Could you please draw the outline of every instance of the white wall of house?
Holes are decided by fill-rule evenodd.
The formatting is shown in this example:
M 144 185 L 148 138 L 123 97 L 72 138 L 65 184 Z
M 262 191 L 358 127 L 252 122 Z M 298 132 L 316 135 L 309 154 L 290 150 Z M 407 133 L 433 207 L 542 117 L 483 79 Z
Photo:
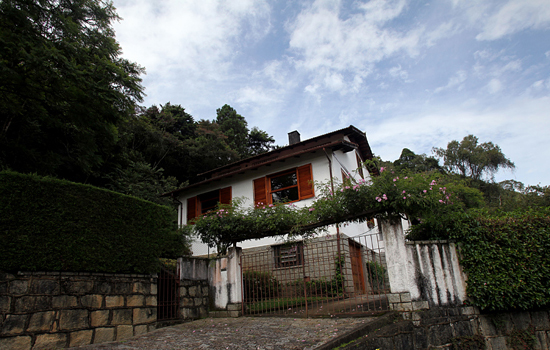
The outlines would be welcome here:
M 179 225 L 185 225 L 187 220 L 187 199 L 213 190 L 224 188 L 228 186 L 232 186 L 232 198 L 244 198 L 243 206 L 253 206 L 253 180 L 262 177 L 311 163 L 313 179 L 316 184 L 315 189 L 316 196 L 321 193 L 320 183 L 329 184 L 330 178 L 329 160 L 323 150 L 303 154 L 298 157 L 288 158 L 284 161 L 280 161 L 267 165 L 262 166 L 255 170 L 251 170 L 237 176 L 213 182 L 196 188 L 187 192 L 178 198 L 182 203 L 179 209 Z M 343 165 L 357 180 L 361 178 L 355 171 L 357 167 L 356 151 L 345 152 L 337 151 L 326 150 L 332 162 L 332 174 L 335 179 L 335 186 L 342 181 L 341 169 Z M 239 243 L 238 247 L 249 248 L 275 244 L 283 242 L 285 237 L 271 237 L 258 240 L 250 240 Z M 340 231 L 351 237 L 357 236 L 369 230 L 365 223 L 354 223 L 340 228 Z M 209 248 L 196 236 L 192 246 L 193 256 L 199 256 L 218 253 L 215 248 Z M 318 197 L 313 197 L 293 203 L 298 206 L 310 206 Z M 332 225 L 329 229 L 329 234 L 336 234 L 336 228 Z M 367 178 L 369 173 L 364 168 L 364 173 Z

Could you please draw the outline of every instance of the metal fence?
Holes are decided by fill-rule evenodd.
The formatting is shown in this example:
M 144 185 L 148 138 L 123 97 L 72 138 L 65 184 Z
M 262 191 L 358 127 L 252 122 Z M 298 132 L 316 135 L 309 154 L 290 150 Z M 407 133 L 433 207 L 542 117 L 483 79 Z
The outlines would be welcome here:
M 351 237 L 341 234 L 339 239 L 334 235 L 309 240 L 256 248 L 244 249 L 241 258 L 242 273 L 243 315 L 271 315 L 301 317 L 328 316 L 343 314 L 360 314 L 377 312 L 387 310 L 387 295 L 389 287 L 384 256 L 384 246 L 377 228 L 359 236 Z
M 179 307 L 179 283 L 180 285 L 179 273 L 176 267 L 175 271 L 161 266 L 161 271 L 159 272 L 157 282 L 158 290 L 157 309 L 157 320 L 160 321 L 179 319 L 178 311 Z

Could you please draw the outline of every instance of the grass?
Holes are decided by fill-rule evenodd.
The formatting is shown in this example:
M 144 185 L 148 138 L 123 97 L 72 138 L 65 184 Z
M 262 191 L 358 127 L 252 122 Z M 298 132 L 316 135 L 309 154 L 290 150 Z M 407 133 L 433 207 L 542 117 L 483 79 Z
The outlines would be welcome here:
M 270 311 L 283 310 L 289 307 L 298 307 L 315 302 L 327 300 L 331 298 L 325 297 L 297 297 L 293 298 L 281 298 L 266 300 L 259 301 L 247 304 L 247 308 L 249 312 L 261 312 Z

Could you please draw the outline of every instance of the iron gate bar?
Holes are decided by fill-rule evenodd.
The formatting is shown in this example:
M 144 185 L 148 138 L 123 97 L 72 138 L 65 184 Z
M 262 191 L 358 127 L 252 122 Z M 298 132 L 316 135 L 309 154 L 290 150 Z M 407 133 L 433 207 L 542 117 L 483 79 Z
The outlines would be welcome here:
M 286 316 L 323 316 L 341 314 L 360 314 L 371 313 L 387 309 L 387 279 L 385 265 L 383 242 L 377 234 L 367 233 L 350 239 L 344 235 L 341 240 L 336 240 L 332 237 L 323 237 L 294 244 L 301 244 L 303 249 L 297 249 L 301 258 L 282 266 L 277 265 L 278 258 L 276 252 L 282 250 L 272 246 L 244 249 L 241 257 L 242 281 L 242 307 L 243 315 L 257 315 L 264 314 Z M 354 248 L 356 256 L 353 265 L 351 255 Z M 341 245 L 341 259 L 338 259 L 338 245 Z
M 178 319 L 179 317 L 178 311 L 179 309 L 179 266 L 177 266 L 175 273 L 164 267 L 162 267 L 157 279 L 158 289 L 157 314 L 157 320 L 162 321 Z

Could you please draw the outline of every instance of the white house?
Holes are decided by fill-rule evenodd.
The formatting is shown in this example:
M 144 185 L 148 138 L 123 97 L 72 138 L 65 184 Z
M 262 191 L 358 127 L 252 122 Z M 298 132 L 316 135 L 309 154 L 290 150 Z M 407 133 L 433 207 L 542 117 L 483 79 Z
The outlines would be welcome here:
M 355 179 L 370 177 L 369 172 L 362 166 L 362 162 L 373 157 L 372 153 L 365 134 L 353 126 L 301 141 L 298 131 L 289 132 L 289 145 L 270 152 L 252 157 L 200 174 L 202 180 L 170 193 L 173 198 L 181 203 L 178 210 L 178 223 L 183 226 L 190 220 L 216 207 L 217 203 L 230 203 L 232 198 L 245 198 L 245 205 L 253 206 L 259 203 L 269 204 L 285 198 L 300 206 L 308 206 L 314 201 L 320 189 L 313 185 L 313 181 L 328 183 L 331 179 L 343 180 L 348 176 Z M 330 232 L 335 234 L 337 229 L 348 237 L 354 237 L 369 230 L 366 223 L 351 224 L 343 228 L 331 227 Z M 238 244 L 242 249 L 273 245 L 279 242 L 274 238 L 266 238 L 259 240 L 249 240 Z M 210 248 L 197 238 L 192 245 L 193 256 L 200 256 L 216 253 L 215 248 Z

